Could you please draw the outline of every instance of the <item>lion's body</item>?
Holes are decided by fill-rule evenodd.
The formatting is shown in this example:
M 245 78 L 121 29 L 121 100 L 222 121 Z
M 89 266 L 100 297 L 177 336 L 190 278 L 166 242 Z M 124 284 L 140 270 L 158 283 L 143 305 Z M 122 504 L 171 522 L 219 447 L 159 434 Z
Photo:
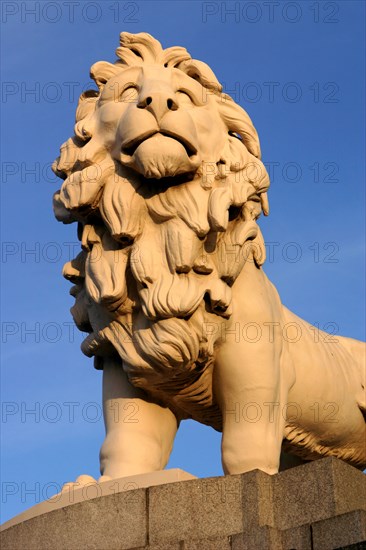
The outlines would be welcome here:
M 285 439 L 284 448 L 306 459 L 320 458 L 322 456 L 334 456 L 347 461 L 358 467 L 364 468 L 366 463 L 365 446 L 366 437 L 365 412 L 365 382 L 364 378 L 365 356 L 365 344 L 347 338 L 331 336 L 319 330 L 319 341 L 313 341 L 317 336 L 317 329 L 305 322 L 284 308 L 284 317 L 287 322 L 294 322 L 303 327 L 304 337 L 298 342 L 287 345 L 289 360 L 294 364 L 295 382 L 289 393 L 289 402 L 299 403 L 299 417 L 286 425 L 284 435 Z M 349 352 L 353 347 L 353 353 Z
M 253 442 L 265 441 L 275 455 L 281 450 L 305 460 L 311 460 L 326 456 L 333 456 L 343 459 L 360 468 L 366 465 L 364 403 L 364 379 L 365 343 L 327 334 L 301 319 L 282 305 L 276 290 L 262 271 L 257 269 L 254 264 L 246 264 L 233 287 L 234 312 L 221 332 L 222 336 L 216 359 L 213 388 L 221 407 L 224 432 L 229 430 L 238 443 L 246 431 Z M 267 471 L 271 471 L 271 457 L 266 457 Z M 263 442 L 258 452 L 263 452 Z M 236 471 L 233 466 L 229 471 Z
M 269 177 L 261 160 L 258 136 L 247 113 L 224 93 L 214 75 L 204 63 L 192 59 L 183 47 L 164 50 L 150 35 L 122 33 L 117 63 L 98 62 L 90 71 L 100 90 L 82 93 L 77 111 L 75 133 L 63 146 L 53 170 L 65 180 L 54 201 L 56 217 L 65 223 L 78 221 L 82 252 L 64 267 L 64 275 L 75 284 L 71 293 L 77 298 L 72 311 L 77 327 L 90 333 L 81 346 L 86 355 L 96 357 L 96 368 L 104 368 L 104 408 L 107 436 L 101 452 L 101 471 L 110 478 L 165 467 L 180 419 L 192 418 L 223 431 L 222 448 L 224 471 L 234 473 L 259 468 L 272 474 L 278 470 L 281 448 L 307 460 L 333 454 L 359 467 L 365 466 L 362 371 L 360 343 L 337 336 L 335 340 L 303 321 L 283 307 L 277 293 L 261 269 L 265 259 L 264 241 L 256 221 L 261 213 L 268 214 Z M 115 404 L 138 410 L 137 422 L 115 421 Z

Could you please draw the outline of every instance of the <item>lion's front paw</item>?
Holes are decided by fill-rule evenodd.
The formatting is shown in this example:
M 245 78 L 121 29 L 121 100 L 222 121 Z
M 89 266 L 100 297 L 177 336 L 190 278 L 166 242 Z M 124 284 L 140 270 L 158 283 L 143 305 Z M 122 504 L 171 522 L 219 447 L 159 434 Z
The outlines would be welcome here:
M 68 482 L 64 484 L 61 490 L 61 493 L 64 493 L 73 489 L 76 489 L 84 487 L 89 485 L 99 483 L 96 479 L 91 476 L 87 475 L 83 474 L 85 475 L 80 475 L 76 480 L 75 482 Z
M 99 477 L 98 482 L 99 483 L 106 482 L 104 481 L 109 481 L 113 479 L 112 477 L 105 475 L 103 475 Z
M 98 480 L 89 475 L 83 474 L 78 477 L 75 482 L 68 482 L 64 484 L 61 490 L 61 493 L 65 493 L 69 491 L 98 484 L 106 481 L 110 481 L 112 478 L 109 476 L 104 475 L 100 476 Z

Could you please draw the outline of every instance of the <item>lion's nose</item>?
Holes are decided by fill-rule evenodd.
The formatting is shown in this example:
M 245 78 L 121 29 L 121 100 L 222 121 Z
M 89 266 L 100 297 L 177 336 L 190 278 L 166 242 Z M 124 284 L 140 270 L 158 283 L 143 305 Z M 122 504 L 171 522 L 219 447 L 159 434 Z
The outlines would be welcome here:
M 136 106 L 141 109 L 146 109 L 153 114 L 157 121 L 160 121 L 166 113 L 170 111 L 174 111 L 178 109 L 178 105 L 172 94 L 154 93 L 150 93 L 140 98 Z

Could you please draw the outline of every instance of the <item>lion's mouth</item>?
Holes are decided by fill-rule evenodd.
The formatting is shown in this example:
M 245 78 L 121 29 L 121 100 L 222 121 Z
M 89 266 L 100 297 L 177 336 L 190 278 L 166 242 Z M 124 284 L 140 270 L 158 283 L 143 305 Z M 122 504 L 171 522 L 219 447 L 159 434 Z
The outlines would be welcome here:
M 145 141 L 155 135 L 159 134 L 166 137 L 173 139 L 181 144 L 184 148 L 188 157 L 192 157 L 197 154 L 197 150 L 195 146 L 189 141 L 183 137 L 171 131 L 163 130 L 154 130 L 145 133 L 136 138 L 131 140 L 122 146 L 122 153 L 129 156 L 132 156 L 140 145 Z

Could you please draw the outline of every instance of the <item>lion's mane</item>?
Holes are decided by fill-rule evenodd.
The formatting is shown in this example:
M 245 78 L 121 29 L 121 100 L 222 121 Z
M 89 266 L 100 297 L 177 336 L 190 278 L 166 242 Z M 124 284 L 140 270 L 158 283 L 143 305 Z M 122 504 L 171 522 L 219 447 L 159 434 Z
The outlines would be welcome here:
M 76 114 L 75 135 L 62 144 L 60 156 L 52 168 L 65 181 L 54 197 L 54 210 L 57 219 L 65 223 L 77 222 L 82 251 L 75 259 L 65 265 L 64 276 L 75 284 L 70 292 L 77 298 L 71 312 L 79 329 L 90 333 L 81 346 L 84 354 L 96 357 L 96 367 L 102 368 L 103 356 L 118 353 L 131 382 L 170 406 L 180 417 L 193 417 L 220 430 L 220 415 L 213 401 L 211 386 L 214 340 L 213 331 L 205 331 L 207 323 L 221 322 L 231 314 L 231 289 L 246 260 L 253 258 L 259 267 L 265 260 L 264 243 L 256 220 L 262 211 L 268 215 L 267 191 L 270 181 L 261 160 L 258 136 L 248 115 L 225 93 L 208 65 L 192 59 L 184 48 L 176 47 L 165 49 L 151 35 L 122 33 L 115 63 L 99 62 L 92 66 L 91 75 L 99 88 L 81 94 Z M 110 78 L 129 67 L 140 66 L 146 63 L 177 68 L 200 83 L 204 91 L 216 99 L 221 117 L 227 128 L 227 140 L 219 161 L 214 164 L 205 162 L 188 178 L 165 178 L 151 182 L 115 160 L 103 142 L 98 125 L 98 101 L 103 88 Z

